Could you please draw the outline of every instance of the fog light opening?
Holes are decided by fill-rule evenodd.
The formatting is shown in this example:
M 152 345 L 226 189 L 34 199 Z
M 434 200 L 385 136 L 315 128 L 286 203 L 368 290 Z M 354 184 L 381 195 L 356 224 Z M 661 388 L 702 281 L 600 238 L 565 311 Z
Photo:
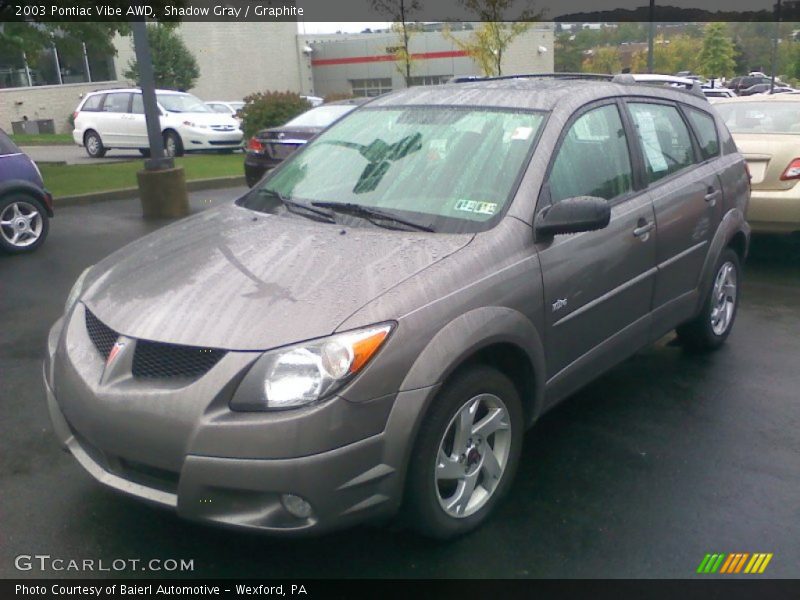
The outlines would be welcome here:
M 292 494 L 282 494 L 280 498 L 282 506 L 291 514 L 296 518 L 305 519 L 310 518 L 313 512 L 311 505 L 302 497 Z

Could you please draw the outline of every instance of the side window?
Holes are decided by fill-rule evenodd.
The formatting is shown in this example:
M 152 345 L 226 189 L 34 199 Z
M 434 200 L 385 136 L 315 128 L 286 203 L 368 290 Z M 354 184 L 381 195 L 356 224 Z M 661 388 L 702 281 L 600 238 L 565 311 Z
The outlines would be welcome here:
M 715 121 L 713 117 L 707 113 L 696 109 L 688 108 L 687 112 L 690 121 L 697 135 L 702 155 L 705 160 L 718 156 L 720 152 L 720 147 L 717 129 Z
M 608 105 L 588 111 L 572 124 L 559 150 L 549 177 L 551 199 L 553 203 L 572 197 L 583 196 L 594 196 L 610 200 L 632 190 L 632 167 L 624 128 L 616 105 Z
M 639 141 L 644 155 L 647 172 L 648 182 L 653 183 L 694 163 L 694 153 L 689 132 L 677 109 L 672 106 L 642 103 L 630 103 L 629 107 L 636 127 Z
M 105 94 L 96 94 L 88 97 L 82 106 L 80 111 L 99 111 L 102 100 Z
M 131 110 L 132 114 L 144 114 L 143 99 L 142 95 L 138 93 L 133 95 Z
M 219 104 L 212 104 L 210 105 L 212 109 L 213 110 L 218 113 L 230 113 L 230 111 L 225 105 Z
M 128 93 L 112 93 L 107 95 L 103 108 L 103 112 L 123 113 L 127 113 L 130 96 Z

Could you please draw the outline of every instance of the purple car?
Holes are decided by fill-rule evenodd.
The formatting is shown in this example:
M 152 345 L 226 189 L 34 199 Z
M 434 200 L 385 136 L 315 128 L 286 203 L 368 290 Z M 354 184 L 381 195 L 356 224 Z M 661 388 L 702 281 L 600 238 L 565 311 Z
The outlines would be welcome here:
M 0 130 L 0 249 L 10 253 L 20 253 L 33 251 L 43 243 L 49 230 L 49 218 L 53 216 L 53 203 L 51 194 L 45 190 L 41 174 L 35 163 L 14 144 L 4 131 Z

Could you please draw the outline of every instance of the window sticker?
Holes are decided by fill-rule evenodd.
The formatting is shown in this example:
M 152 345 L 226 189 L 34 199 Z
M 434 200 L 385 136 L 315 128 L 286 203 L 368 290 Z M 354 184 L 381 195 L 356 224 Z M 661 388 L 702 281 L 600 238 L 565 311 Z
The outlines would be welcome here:
M 491 202 L 483 202 L 471 200 L 461 199 L 455 203 L 455 210 L 465 212 L 484 215 L 494 215 L 497 211 L 498 204 Z
M 636 117 L 639 133 L 641 137 L 643 148 L 650 165 L 655 172 L 668 171 L 668 165 L 663 155 L 658 135 L 656 131 L 655 118 L 653 114 L 648 112 L 637 111 Z
M 520 126 L 514 129 L 513 134 L 512 132 L 511 140 L 528 140 L 533 132 L 533 128 L 531 127 Z

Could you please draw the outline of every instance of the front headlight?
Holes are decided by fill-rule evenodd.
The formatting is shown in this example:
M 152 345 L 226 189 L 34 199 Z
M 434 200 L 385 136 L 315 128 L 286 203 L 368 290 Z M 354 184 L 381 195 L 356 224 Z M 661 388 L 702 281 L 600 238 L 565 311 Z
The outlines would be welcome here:
M 384 343 L 392 330 L 393 324 L 388 323 L 334 335 L 323 339 L 266 352 L 254 365 L 238 389 L 230 405 L 233 410 L 248 411 L 279 410 L 294 408 L 313 403 L 326 398 L 350 381 L 370 360 Z
M 65 315 L 69 313 L 78 300 L 83 290 L 83 285 L 86 277 L 91 267 L 87 267 L 78 277 L 72 287 L 65 303 L 64 312 Z
M 208 125 L 189 121 L 184 121 L 182 125 L 194 128 L 204 129 L 208 128 Z

